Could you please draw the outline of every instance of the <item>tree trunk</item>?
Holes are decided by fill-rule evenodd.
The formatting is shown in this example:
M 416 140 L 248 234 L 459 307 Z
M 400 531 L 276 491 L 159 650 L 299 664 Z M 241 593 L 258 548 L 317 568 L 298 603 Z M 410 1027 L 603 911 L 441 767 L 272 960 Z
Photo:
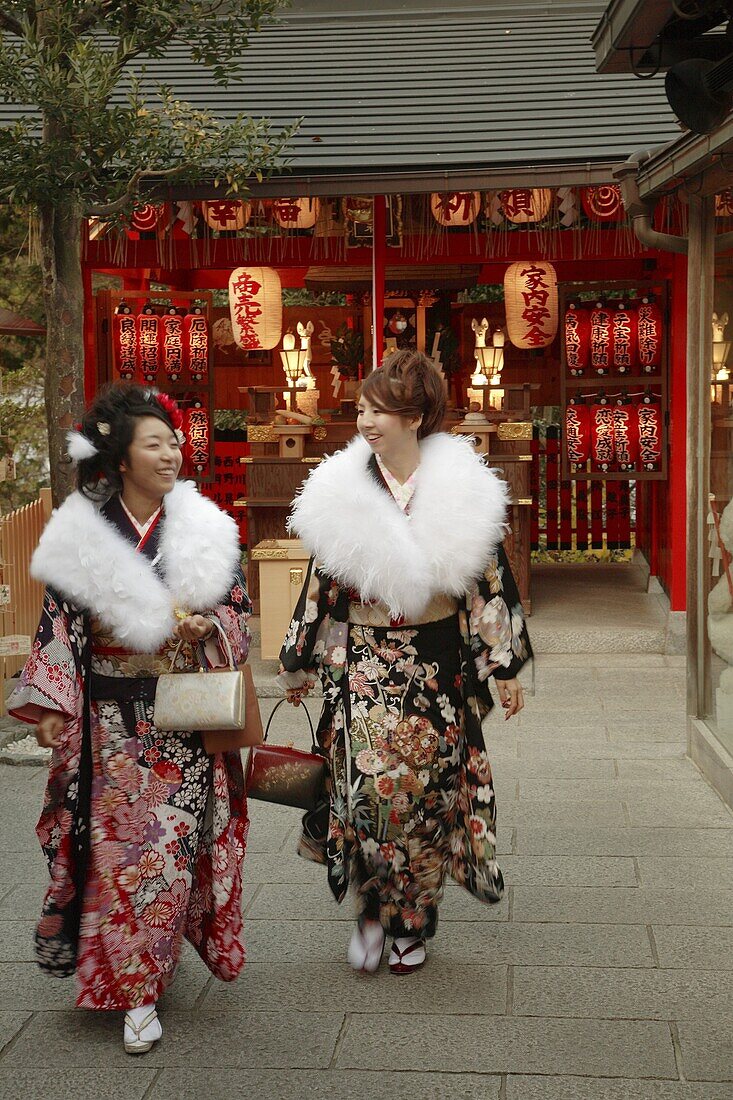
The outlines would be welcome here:
M 58 505 L 75 487 L 75 471 L 66 454 L 66 432 L 80 420 L 84 409 L 84 390 L 83 289 L 81 263 L 81 207 L 74 199 L 55 205 L 43 205 L 40 210 L 41 259 L 47 331 L 46 354 L 45 395 L 53 505 Z

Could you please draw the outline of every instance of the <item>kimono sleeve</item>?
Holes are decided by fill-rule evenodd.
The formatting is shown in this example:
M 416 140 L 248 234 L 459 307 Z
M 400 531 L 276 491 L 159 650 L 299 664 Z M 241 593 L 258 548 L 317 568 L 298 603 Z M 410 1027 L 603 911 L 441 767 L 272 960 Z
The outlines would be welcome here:
M 281 669 L 276 681 L 286 690 L 312 684 L 326 647 L 326 638 L 339 591 L 332 579 L 318 569 L 311 557 L 305 581 L 280 654 Z
M 250 635 L 248 624 L 252 611 L 252 604 L 248 594 L 243 573 L 240 567 L 234 575 L 229 592 L 220 605 L 206 615 L 220 631 L 224 633 L 231 646 L 235 665 L 246 663 L 250 645 Z M 216 635 L 205 643 L 205 653 L 211 665 L 217 667 L 227 661 L 227 655 L 222 651 Z
M 479 683 L 483 683 L 492 675 L 497 679 L 513 679 L 533 655 L 519 594 L 505 550 L 501 545 L 471 592 L 469 599 L 469 627 L 471 655 L 475 665 Z
M 17 719 L 36 725 L 44 710 L 55 710 L 63 715 L 67 723 L 81 718 L 84 687 L 83 657 L 88 638 L 85 615 L 49 588 L 45 592 L 41 617 L 30 654 L 20 675 L 19 682 L 8 700 L 7 711 Z

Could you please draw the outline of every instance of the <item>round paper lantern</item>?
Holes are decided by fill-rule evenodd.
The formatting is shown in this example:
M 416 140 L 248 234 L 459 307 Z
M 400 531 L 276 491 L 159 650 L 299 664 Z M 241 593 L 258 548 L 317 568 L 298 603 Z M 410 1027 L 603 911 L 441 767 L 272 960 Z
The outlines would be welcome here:
M 587 405 L 580 403 L 576 404 L 572 402 L 566 409 L 565 422 L 565 429 L 566 445 L 568 462 L 575 466 L 582 466 L 586 464 L 590 456 L 591 441 L 590 410 Z
M 278 225 L 285 229 L 296 230 L 304 230 L 313 228 L 318 218 L 320 211 L 320 202 L 319 198 L 303 197 L 291 199 L 274 199 L 272 205 L 272 214 Z
M 564 333 L 566 360 L 568 369 L 573 376 L 582 376 L 587 369 L 590 361 L 590 316 L 588 311 L 579 307 L 574 303 L 570 303 L 565 313 L 564 324 Z
M 229 295 L 232 330 L 237 344 L 245 350 L 270 350 L 276 347 L 280 340 L 282 332 L 282 292 L 280 279 L 276 270 L 266 267 L 236 268 L 229 278 Z
M 512 344 L 519 348 L 542 348 L 552 343 L 558 329 L 558 304 L 557 277 L 553 265 L 541 260 L 512 263 L 505 273 L 504 288 L 508 336 Z
M 122 380 L 129 381 L 134 378 L 137 365 L 137 357 L 138 337 L 137 320 L 127 303 L 119 303 L 113 318 L 113 344 L 114 358 L 118 376 Z
M 620 188 L 614 184 L 594 187 L 582 188 L 581 197 L 583 208 L 588 218 L 597 222 L 616 222 L 622 220 L 624 216 L 623 203 Z
M 656 397 L 647 395 L 637 407 L 639 451 L 638 459 L 640 469 L 644 471 L 657 471 L 661 469 L 662 451 L 662 431 L 661 408 Z
M 223 200 L 219 201 L 202 201 L 202 213 L 207 224 L 211 229 L 230 232 L 243 229 L 249 222 L 251 215 L 251 203 L 240 200 Z
M 613 350 L 613 365 L 616 372 L 620 374 L 627 374 L 632 373 L 637 361 L 638 317 L 635 308 L 627 306 L 623 303 L 619 303 L 613 311 L 612 320 Z
M 145 383 L 155 383 L 159 364 L 159 325 L 160 319 L 151 307 L 146 306 L 137 318 L 138 338 L 138 361 L 139 371 Z
M 501 211 L 506 219 L 515 224 L 524 224 L 542 221 L 548 214 L 552 201 L 552 191 L 546 188 L 536 189 L 521 188 L 502 191 L 498 195 Z
M 138 232 L 152 232 L 156 230 L 159 222 L 163 215 L 164 211 L 164 205 L 148 203 L 134 210 L 131 219 L 131 227 Z
M 614 410 L 614 437 L 615 459 L 618 469 L 622 471 L 635 470 L 639 451 L 639 433 L 637 411 L 636 406 L 628 402 L 616 406 Z
M 160 351 L 163 369 L 169 382 L 174 383 L 180 380 L 183 368 L 183 318 L 175 307 L 169 307 L 160 321 Z
M 590 320 L 591 333 L 590 337 L 591 347 L 591 367 L 599 375 L 609 375 L 613 359 L 613 341 L 612 310 L 599 301 L 591 313 Z
M 600 472 L 609 472 L 614 468 L 615 460 L 614 409 L 610 404 L 602 402 L 593 406 L 591 412 L 591 429 L 592 443 L 591 448 L 593 469 Z
M 637 324 L 638 342 L 638 360 L 643 373 L 655 373 L 660 368 L 662 351 L 662 326 L 663 320 L 661 310 L 653 297 L 644 298 L 637 312 L 638 320 Z
M 208 412 L 201 402 L 197 401 L 187 410 L 185 424 L 186 446 L 189 462 L 194 471 L 200 474 L 208 469 L 210 457 L 210 430 Z
M 194 307 L 183 319 L 183 338 L 184 366 L 190 374 L 192 380 L 201 382 L 208 377 L 209 350 L 209 332 L 208 321 L 199 307 Z
M 432 193 L 430 197 L 430 208 L 435 221 L 440 225 L 446 227 L 456 227 L 467 226 L 475 221 L 481 209 L 481 195 L 479 191 L 468 192 Z

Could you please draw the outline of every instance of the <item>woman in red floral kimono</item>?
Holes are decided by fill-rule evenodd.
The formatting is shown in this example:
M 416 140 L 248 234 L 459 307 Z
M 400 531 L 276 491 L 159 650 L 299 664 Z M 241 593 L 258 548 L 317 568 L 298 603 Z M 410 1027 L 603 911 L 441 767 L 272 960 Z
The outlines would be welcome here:
M 487 681 L 493 676 L 507 718 L 523 708 L 518 672 L 532 655 L 522 609 L 503 545 L 507 489 L 475 454 L 469 442 L 439 433 L 445 410 L 445 384 L 424 355 L 408 350 L 395 353 L 364 381 L 358 408 L 358 438 L 314 470 L 296 501 L 290 524 L 314 557 L 281 654 L 281 682 L 296 705 L 320 676 L 325 703 L 317 735 L 329 761 L 329 801 L 305 817 L 300 853 L 327 863 L 330 887 L 340 902 L 352 881 L 357 890 L 359 918 L 347 955 L 352 967 L 372 972 L 379 966 L 387 933 L 394 939 L 388 962 L 393 973 L 407 974 L 426 962 L 426 941 L 435 934 L 446 873 L 484 902 L 498 902 L 504 883 L 495 857 L 495 790 L 480 723 L 493 704 Z
M 189 482 L 177 481 L 182 461 L 181 412 L 171 399 L 138 386 L 114 385 L 98 397 L 87 412 L 79 431 L 69 433 L 69 453 L 78 463 L 78 488 L 51 517 L 30 565 L 33 577 L 47 584 L 43 612 L 33 649 L 8 706 L 12 714 L 35 724 L 39 743 L 53 748 L 48 785 L 37 832 L 52 876 L 36 933 L 36 954 L 41 968 L 60 977 L 77 974 L 79 1007 L 125 1011 L 124 1042 L 128 1053 L 144 1053 L 163 1035 L 155 1004 L 174 975 L 184 936 L 194 945 L 213 974 L 226 982 L 237 977 L 245 960 L 241 936 L 241 869 L 248 825 L 240 752 L 207 755 L 199 732 L 159 732 L 152 721 L 156 678 L 171 667 L 191 667 L 195 647 L 214 664 L 222 664 L 223 635 L 230 641 L 236 662 L 247 658 L 250 605 L 242 576 L 237 525 Z

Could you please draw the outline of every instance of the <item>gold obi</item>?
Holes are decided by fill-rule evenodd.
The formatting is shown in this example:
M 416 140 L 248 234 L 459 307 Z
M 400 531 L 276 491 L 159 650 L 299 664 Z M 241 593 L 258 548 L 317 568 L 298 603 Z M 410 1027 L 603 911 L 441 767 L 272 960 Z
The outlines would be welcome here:
M 368 604 L 351 601 L 349 605 L 349 622 L 354 625 L 377 627 L 384 627 L 397 626 L 386 605 L 380 602 Z M 424 611 L 420 616 L 419 623 L 412 622 L 403 624 L 413 626 L 438 621 L 452 616 L 457 613 L 459 604 L 457 598 L 446 594 L 439 594 L 434 596 Z
M 175 669 L 189 668 L 196 664 L 192 646 L 188 643 L 183 643 L 177 656 L 178 639 L 172 638 L 166 641 L 156 653 L 141 653 L 129 649 L 95 618 L 91 625 L 91 669 L 95 674 L 103 676 L 132 677 L 157 677 L 171 670 L 171 663 L 175 656 Z

